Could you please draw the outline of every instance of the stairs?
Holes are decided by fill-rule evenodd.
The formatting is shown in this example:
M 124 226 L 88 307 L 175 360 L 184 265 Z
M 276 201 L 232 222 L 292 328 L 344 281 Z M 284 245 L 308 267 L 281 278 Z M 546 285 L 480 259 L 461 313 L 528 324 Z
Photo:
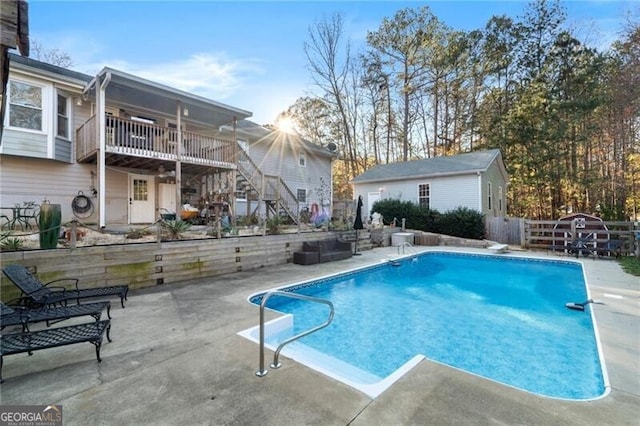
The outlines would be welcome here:
M 253 200 L 264 201 L 266 207 L 267 217 L 278 216 L 294 224 L 298 224 L 299 220 L 299 204 L 297 198 L 291 190 L 279 176 L 269 175 L 264 174 L 241 146 L 236 146 L 238 152 L 236 188 L 246 191 L 248 200 Z

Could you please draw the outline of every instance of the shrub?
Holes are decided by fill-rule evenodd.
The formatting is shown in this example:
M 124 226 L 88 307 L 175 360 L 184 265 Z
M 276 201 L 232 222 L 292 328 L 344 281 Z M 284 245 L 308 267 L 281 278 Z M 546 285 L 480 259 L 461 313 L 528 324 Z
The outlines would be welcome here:
M 12 237 L 10 238 L 4 238 L 0 244 L 0 249 L 3 251 L 17 251 L 22 250 L 24 246 L 24 242 L 20 239 Z
M 151 234 L 151 231 L 147 228 L 139 228 L 141 229 L 130 228 L 128 232 L 126 234 L 126 239 L 139 239 Z
M 281 217 L 277 215 L 267 218 L 266 223 L 267 232 L 270 234 L 279 234 L 281 231 L 282 226 L 285 225 L 285 220 Z
M 485 230 L 484 223 L 484 215 L 478 211 L 464 207 L 460 207 L 454 210 L 448 211 L 440 215 L 437 222 L 438 233 L 465 238 L 476 239 L 483 239 Z
M 390 224 L 394 217 L 398 220 L 396 225 L 401 226 L 401 220 L 406 218 L 405 227 L 411 229 L 444 234 L 463 238 L 478 239 L 484 238 L 484 215 L 475 210 L 463 207 L 443 213 L 424 207 L 412 202 L 395 199 L 383 199 L 375 202 L 372 207 L 372 211 L 382 214 L 385 224 Z
M 181 239 L 183 233 L 187 231 L 191 228 L 191 224 L 185 221 L 179 220 L 170 220 L 168 221 L 162 221 L 160 222 L 162 229 L 162 238 L 169 240 Z
M 370 211 L 380 213 L 383 217 L 384 224 L 390 224 L 395 217 L 399 226 L 403 217 L 407 220 L 406 227 L 410 228 L 413 224 L 411 221 L 415 214 L 417 208 L 416 204 L 409 201 L 404 201 L 396 199 L 389 199 L 391 198 L 375 201 Z

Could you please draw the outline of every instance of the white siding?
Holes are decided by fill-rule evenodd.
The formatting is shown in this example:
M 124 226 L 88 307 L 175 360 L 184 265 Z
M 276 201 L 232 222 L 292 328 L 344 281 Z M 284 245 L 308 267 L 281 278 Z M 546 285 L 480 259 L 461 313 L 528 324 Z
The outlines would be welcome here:
M 45 199 L 54 204 L 61 204 L 63 223 L 74 219 L 70 204 L 80 190 L 87 196 L 91 196 L 91 170 L 95 171 L 95 165 L 70 164 L 47 160 L 2 155 L 0 159 L 0 206 L 5 207 L 10 207 L 17 203 L 32 201 L 40 205 Z M 126 223 L 127 215 L 127 174 L 110 170 L 107 173 L 107 222 Z M 96 223 L 97 215 L 97 198 L 92 198 L 96 210 L 91 217 L 82 219 L 83 223 Z
M 296 137 L 285 137 L 272 141 L 265 141 L 251 142 L 249 153 L 252 159 L 265 174 L 279 176 L 292 191 L 295 195 L 297 189 L 307 189 L 307 204 L 320 203 L 320 198 L 317 191 L 321 186 L 321 177 L 329 188 L 327 195 L 330 198 L 331 190 L 331 161 L 329 157 L 314 155 L 314 153 L 303 148 Z M 306 167 L 299 166 L 298 160 L 300 152 L 306 152 Z M 325 204 L 330 202 L 330 199 L 326 199 Z
M 431 180 L 431 208 L 443 213 L 447 211 L 454 210 L 460 207 L 464 207 L 478 211 L 479 210 L 478 189 L 478 178 L 477 174 L 462 175 L 436 178 Z

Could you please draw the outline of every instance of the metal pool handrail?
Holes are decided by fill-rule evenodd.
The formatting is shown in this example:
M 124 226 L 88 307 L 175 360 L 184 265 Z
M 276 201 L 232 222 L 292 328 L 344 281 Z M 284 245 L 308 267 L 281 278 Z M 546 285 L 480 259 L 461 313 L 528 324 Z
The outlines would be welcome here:
M 324 299 L 284 291 L 274 290 L 265 294 L 260 305 L 260 320 L 259 324 L 260 328 L 259 368 L 255 374 L 260 377 L 265 376 L 269 371 L 265 369 L 264 362 L 264 310 L 267 301 L 271 296 L 276 295 L 313 302 L 327 304 L 330 308 L 329 316 L 326 322 L 304 332 L 289 338 L 284 341 L 279 345 L 274 354 L 274 360 L 270 367 L 276 369 L 283 365 L 277 361 L 281 350 L 285 345 L 328 326 L 332 322 L 334 315 L 334 307 L 331 301 Z

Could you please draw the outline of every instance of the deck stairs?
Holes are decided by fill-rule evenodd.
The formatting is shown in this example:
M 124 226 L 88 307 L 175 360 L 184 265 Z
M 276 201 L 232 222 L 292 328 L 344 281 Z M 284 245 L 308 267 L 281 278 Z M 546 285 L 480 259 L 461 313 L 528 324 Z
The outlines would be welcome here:
M 298 224 L 299 218 L 299 203 L 294 193 L 279 176 L 269 175 L 265 174 L 255 163 L 242 147 L 238 143 L 237 148 L 238 155 L 237 166 L 236 189 L 246 193 L 247 200 L 260 200 L 264 201 L 266 207 L 267 217 L 278 216 L 291 223 Z

